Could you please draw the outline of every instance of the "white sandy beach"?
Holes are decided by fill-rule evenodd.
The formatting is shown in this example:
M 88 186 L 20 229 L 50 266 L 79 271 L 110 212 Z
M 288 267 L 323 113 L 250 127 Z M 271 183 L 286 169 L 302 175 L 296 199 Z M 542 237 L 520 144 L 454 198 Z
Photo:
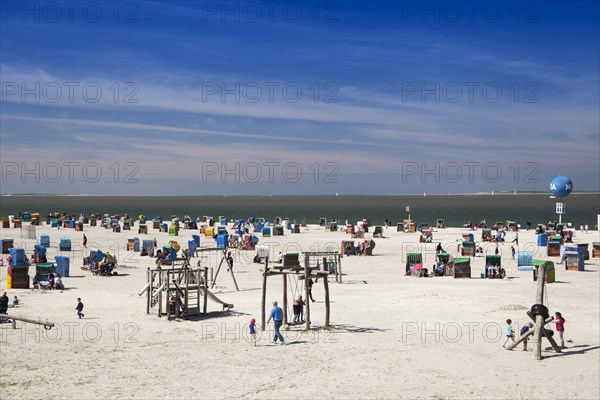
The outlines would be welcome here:
M 146 297 L 137 294 L 145 285 L 147 267 L 154 267 L 154 260 L 125 250 L 128 237 L 157 238 L 159 246 L 176 239 L 184 249 L 195 231 L 181 229 L 177 239 L 149 228 L 149 235 L 137 235 L 137 223 L 133 230 L 117 233 L 98 227 L 85 227 L 89 245 L 114 254 L 118 247 L 119 276 L 101 277 L 82 270 L 82 233 L 69 229 L 52 230 L 44 224 L 36 232 L 50 234 L 49 261 L 54 261 L 60 236 L 72 237 L 70 277 L 62 279 L 68 290 L 42 292 L 13 289 L 6 290 L 10 299 L 17 295 L 23 304 L 9 310 L 9 314 L 54 322 L 56 326 L 50 330 L 20 322 L 16 331 L 8 324 L 0 325 L 1 353 L 0 397 L 4 399 L 99 398 L 425 398 L 522 398 L 533 399 L 566 398 L 591 399 L 600 395 L 600 258 L 586 261 L 585 272 L 565 271 L 556 256 L 556 282 L 546 285 L 550 312 L 561 311 L 566 320 L 565 340 L 572 340 L 561 355 L 544 349 L 542 361 L 533 360 L 534 341 L 529 342 L 529 352 L 503 350 L 505 320 L 510 317 L 519 328 L 529 320 L 525 312 L 535 301 L 536 284 L 530 272 L 519 272 L 509 253 L 513 232 L 501 248 L 508 279 L 479 279 L 484 265 L 484 257 L 472 258 L 472 280 L 447 277 L 413 278 L 404 276 L 404 251 L 423 251 L 427 268 L 435 261 L 435 244 L 417 244 L 419 234 L 398 233 L 394 227 L 385 229 L 386 238 L 377 239 L 373 257 L 343 257 L 344 284 L 330 282 L 332 331 L 302 332 L 303 326 L 285 332 L 286 346 L 271 345 L 269 329 L 259 336 L 258 347 L 249 347 L 246 323 L 254 316 L 260 322 L 261 266 L 252 262 L 253 252 L 235 254 L 235 275 L 241 291 L 235 291 L 231 278 L 222 270 L 213 293 L 236 307 L 230 312 L 222 312 L 219 304 L 209 303 L 210 315 L 187 321 L 172 321 L 145 313 Z M 282 236 L 260 239 L 260 244 L 271 245 L 271 254 L 276 255 L 286 244 L 295 243 L 304 251 L 322 249 L 326 243 L 339 243 L 351 235 L 311 225 L 308 230 Z M 434 229 L 434 243 L 439 241 L 456 257 L 456 239 L 461 237 L 462 228 Z M 312 323 L 316 326 L 324 324 L 323 286 L 318 281 L 313 290 L 316 302 L 311 304 Z M 29 257 L 36 241 L 20 239 L 20 229 L 0 229 L 1 238 L 15 238 L 15 247 L 25 247 Z M 537 248 L 534 231 L 519 231 L 520 249 L 530 248 L 544 251 L 534 259 L 545 259 L 545 248 Z M 270 277 L 267 301 L 282 300 L 282 280 Z M 600 241 L 598 231 L 576 232 L 575 243 L 590 243 Z M 75 309 L 77 296 L 85 303 L 85 318 L 78 321 Z M 6 266 L 0 268 L 1 289 L 6 288 Z M 201 235 L 201 245 L 213 242 Z M 482 234 L 474 232 L 477 242 Z

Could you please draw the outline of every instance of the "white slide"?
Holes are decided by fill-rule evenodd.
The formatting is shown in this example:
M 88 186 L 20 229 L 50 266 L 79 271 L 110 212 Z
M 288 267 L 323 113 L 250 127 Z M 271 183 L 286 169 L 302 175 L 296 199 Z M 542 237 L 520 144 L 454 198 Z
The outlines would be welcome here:
M 232 304 L 226 303 L 221 300 L 213 293 L 209 290 L 207 290 L 207 297 L 212 301 L 219 304 L 223 305 L 223 309 L 227 309 L 228 310 L 234 307 L 234 305 Z M 200 291 L 201 295 L 204 295 L 204 288 L 200 288 Z

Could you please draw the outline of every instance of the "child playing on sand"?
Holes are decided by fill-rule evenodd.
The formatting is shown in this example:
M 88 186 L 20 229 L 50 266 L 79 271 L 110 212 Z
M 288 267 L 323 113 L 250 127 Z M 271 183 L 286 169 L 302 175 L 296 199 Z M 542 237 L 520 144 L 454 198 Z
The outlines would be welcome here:
M 514 338 L 514 331 L 512 325 L 512 321 L 511 319 L 507 319 L 506 322 L 507 323 L 506 330 L 506 340 L 503 345 L 504 348 L 506 344 L 510 338 L 514 344 L 515 341 Z
M 520 333 L 520 337 L 522 337 L 528 333 L 532 328 L 533 330 L 534 325 L 532 322 L 528 322 L 530 323 L 526 324 L 521 328 Z M 523 342 L 523 351 L 527 351 L 527 345 L 528 339 L 524 339 Z
M 293 302 L 293 322 L 295 323 L 300 322 L 300 309 L 299 305 L 298 300 L 296 297 Z
M 81 298 L 77 298 L 78 303 L 76 307 L 78 318 L 80 319 L 84 318 L 84 314 L 82 312 L 84 306 L 82 302 L 81 303 Z
M 254 347 L 256 347 L 256 323 L 255 318 L 252 318 L 250 321 L 249 327 L 250 339 L 250 345 Z
M 564 339 L 564 324 L 566 321 L 562 316 L 561 312 L 557 312 L 556 311 L 554 320 L 551 322 L 556 324 L 556 329 L 558 333 L 560 339 L 561 345 L 560 343 L 561 348 L 565 348 Z
M 298 309 L 299 317 L 299 321 L 297 322 L 301 322 L 304 321 L 303 314 L 305 303 L 302 296 L 299 296 L 298 299 L 298 305 L 299 311 Z

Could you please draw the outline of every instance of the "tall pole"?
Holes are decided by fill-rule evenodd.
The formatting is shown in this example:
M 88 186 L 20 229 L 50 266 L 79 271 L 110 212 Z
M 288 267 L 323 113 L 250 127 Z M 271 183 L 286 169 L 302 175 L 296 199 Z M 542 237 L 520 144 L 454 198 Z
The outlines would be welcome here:
M 564 206 L 562 203 L 562 198 L 559 198 L 559 200 L 561 204 L 561 213 L 559 213 L 559 224 L 562 224 L 562 209 Z
M 324 275 L 323 280 L 324 284 L 325 300 L 326 311 L 325 320 L 325 328 L 329 328 L 330 320 L 330 303 L 329 290 L 328 279 L 328 275 Z
M 537 360 L 541 360 L 542 342 L 542 330 L 545 324 L 544 317 L 537 314 L 535 322 L 535 331 L 536 345 L 534 349 L 534 358 Z M 540 265 L 538 268 L 538 285 L 536 293 L 536 304 L 543 304 L 544 293 L 546 276 L 547 271 L 545 265 Z
M 306 330 L 310 330 L 310 307 L 309 286 L 310 273 L 309 268 L 309 257 L 305 257 L 304 273 L 305 277 L 305 308 L 306 326 Z
M 268 273 L 269 269 L 268 264 L 269 261 L 268 256 L 265 259 L 265 267 L 263 275 L 263 283 L 261 303 L 261 330 L 263 331 L 265 330 L 266 320 L 266 290 Z
M 287 312 L 288 308 L 287 285 L 287 277 L 285 273 L 282 274 L 283 280 L 283 324 L 287 326 L 288 320 Z

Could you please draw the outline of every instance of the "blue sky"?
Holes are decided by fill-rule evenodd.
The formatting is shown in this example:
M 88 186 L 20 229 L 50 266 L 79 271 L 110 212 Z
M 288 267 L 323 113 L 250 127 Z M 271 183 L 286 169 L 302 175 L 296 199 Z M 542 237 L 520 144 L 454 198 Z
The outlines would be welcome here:
M 559 173 L 572 178 L 576 190 L 600 189 L 599 3 L 594 1 L 494 2 L 345 2 L 159 2 L 74 2 L 71 10 L 62 2 L 2 2 L 0 37 L 1 108 L 0 113 L 0 153 L 2 160 L 2 193 L 177 194 L 368 194 L 459 193 L 510 190 L 547 190 L 550 180 Z

